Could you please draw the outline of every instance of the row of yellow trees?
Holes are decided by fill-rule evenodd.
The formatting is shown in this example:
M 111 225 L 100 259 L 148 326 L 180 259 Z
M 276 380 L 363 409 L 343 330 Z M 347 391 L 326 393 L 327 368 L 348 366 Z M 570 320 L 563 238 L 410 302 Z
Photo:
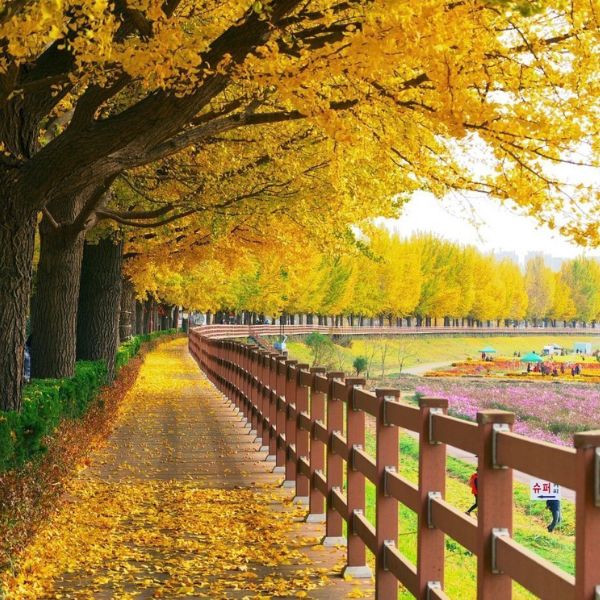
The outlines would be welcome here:
M 485 254 L 470 246 L 464 246 L 429 235 L 418 235 L 406 240 L 373 227 L 364 239 L 369 248 L 342 255 L 277 246 L 262 248 L 260 252 L 236 254 L 236 261 L 230 264 L 215 256 L 185 271 L 162 270 L 151 263 L 139 263 L 131 271 L 137 287 L 157 296 L 204 311 L 250 312 L 269 315 L 292 314 L 347 315 L 400 317 L 469 318 L 476 320 L 525 319 L 579 320 L 587 322 L 600 318 L 600 263 L 593 259 L 583 257 L 565 261 L 558 273 L 549 268 L 540 255 L 529 260 L 524 271 L 513 261 Z

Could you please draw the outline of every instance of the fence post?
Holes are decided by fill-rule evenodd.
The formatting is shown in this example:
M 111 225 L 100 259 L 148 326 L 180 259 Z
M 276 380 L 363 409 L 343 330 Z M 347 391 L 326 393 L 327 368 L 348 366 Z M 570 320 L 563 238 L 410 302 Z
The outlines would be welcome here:
M 237 395 L 235 389 L 235 382 L 237 374 L 236 367 L 234 363 L 234 359 L 233 342 L 229 341 L 227 343 L 227 353 L 226 360 L 228 361 L 227 368 L 226 377 L 228 389 L 228 395 L 230 400 L 234 406 L 235 411 L 239 414 L 239 407 Z
M 268 410 L 269 406 L 267 393 L 268 387 L 268 372 L 267 368 L 268 352 L 264 351 L 260 351 L 259 356 L 259 363 L 260 367 L 259 372 L 258 403 L 259 409 L 262 415 L 258 420 L 257 437 L 261 438 L 261 444 L 260 451 L 264 451 L 268 453 L 269 449 L 269 442 L 268 429 L 266 421 L 269 414 Z
M 308 413 L 309 407 L 309 402 L 308 395 L 309 387 L 301 384 L 301 372 L 308 370 L 309 364 L 297 364 L 295 375 L 295 403 L 296 407 L 295 432 L 296 455 L 297 459 L 295 463 L 296 471 L 296 490 L 294 502 L 298 504 L 308 504 L 309 498 L 310 479 L 306 475 L 299 473 L 297 469 L 298 459 L 303 458 L 309 462 L 310 446 L 310 434 L 308 431 L 299 429 L 297 425 L 299 417 L 301 413 Z
M 276 442 L 276 465 L 273 472 L 281 473 L 285 473 L 286 453 L 287 440 L 285 440 L 286 422 L 286 412 L 287 399 L 285 395 L 286 391 L 287 371 L 287 361 L 283 355 L 276 356 L 276 381 L 275 390 L 276 394 L 275 398 L 276 414 L 276 432 L 275 436 Z
M 241 372 L 240 365 L 240 358 L 237 347 L 235 342 L 230 342 L 230 356 L 232 375 L 230 381 L 232 388 L 234 401 L 240 420 L 243 420 L 242 404 L 241 400 L 240 387 Z
M 600 430 L 577 433 L 573 436 L 576 450 L 576 529 L 575 537 L 576 545 L 575 572 L 576 580 L 575 587 L 575 598 L 583 600 L 593 600 L 600 596 L 600 556 L 598 552 L 598 542 L 600 538 Z
M 346 383 L 347 390 L 346 407 L 346 434 L 348 450 L 347 477 L 347 499 L 349 520 L 348 524 L 347 547 L 347 565 L 343 573 L 355 578 L 369 578 L 373 575 L 366 563 L 366 547 L 361 538 L 354 533 L 353 518 L 354 514 L 363 513 L 365 509 L 365 478 L 363 474 L 353 469 L 354 449 L 365 449 L 365 413 L 361 410 L 354 408 L 354 390 L 363 386 L 367 381 L 362 378 L 347 378 Z
M 322 494 L 313 484 L 312 477 L 317 471 L 323 472 L 325 467 L 325 445 L 312 434 L 310 449 L 310 471 L 311 475 L 309 501 L 309 513 L 306 518 L 306 522 L 320 523 L 325 521 L 325 500 Z M 315 391 L 315 376 L 325 374 L 326 369 L 321 367 L 314 367 L 309 370 L 313 376 L 313 383 L 311 387 L 310 408 L 310 417 L 313 424 L 318 421 L 324 423 L 325 419 L 325 397 L 323 393 Z
M 419 452 L 419 488 L 420 510 L 418 517 L 417 566 L 419 593 L 420 600 L 428 600 L 428 583 L 437 581 L 443 588 L 445 539 L 443 531 L 429 526 L 429 513 L 430 499 L 434 494 L 438 494 L 443 498 L 445 494 L 446 452 L 446 445 L 431 438 L 431 419 L 434 414 L 443 414 L 447 412 L 448 401 L 444 399 L 428 398 L 419 399 L 420 413 Z
M 399 454 L 399 432 L 397 426 L 387 424 L 386 415 L 386 402 L 396 401 L 401 392 L 396 389 L 376 389 L 377 407 L 376 434 L 376 463 L 377 475 L 376 498 L 376 538 L 377 544 L 376 567 L 376 600 L 386 600 L 398 598 L 398 582 L 395 576 L 387 570 L 385 560 L 385 550 L 387 545 L 397 545 L 398 533 L 398 501 L 386 493 L 386 475 L 387 471 L 396 472 L 398 468 Z
M 334 432 L 343 433 L 343 402 L 339 399 L 335 398 L 333 394 L 333 383 L 336 379 L 343 380 L 344 372 L 328 372 L 327 376 L 329 383 L 329 390 L 327 396 L 327 422 L 328 440 L 326 456 L 327 471 L 326 473 L 327 481 L 326 516 L 326 534 L 323 540 L 323 545 L 328 546 L 344 545 L 347 541 L 343 536 L 343 520 L 341 515 L 332 507 L 331 494 L 333 488 L 343 488 L 343 458 L 333 453 L 332 446 L 332 436 Z
M 240 377 L 240 398 L 242 406 L 242 413 L 246 421 L 244 424 L 244 428 L 249 430 L 253 427 L 250 422 L 250 414 L 248 410 L 248 358 L 250 351 L 250 346 L 242 346 L 240 349 L 241 353 L 240 368 L 241 366 Z
M 510 577 L 497 571 L 493 562 L 493 546 L 497 535 L 505 534 L 512 535 L 513 481 L 512 469 L 498 464 L 495 457 L 495 437 L 498 432 L 510 430 L 516 416 L 512 413 L 500 410 L 486 410 L 477 412 L 477 422 L 479 426 L 480 446 L 478 465 L 478 492 L 477 575 L 477 600 L 509 600 L 512 596 L 512 581 Z
M 268 375 L 269 379 L 268 400 L 268 416 L 269 420 L 268 429 L 268 444 L 269 448 L 266 460 L 271 461 L 275 461 L 276 457 L 276 397 L 277 399 L 276 388 L 277 353 L 270 353 L 268 361 L 269 369 Z
M 252 388 L 252 355 L 254 350 L 254 346 L 249 346 L 245 349 L 244 358 L 244 387 L 243 391 L 244 395 L 244 410 L 245 416 L 248 422 L 247 427 L 250 432 L 253 428 L 252 423 L 252 404 L 251 400 Z
M 285 433 L 285 477 L 283 487 L 295 487 L 296 479 L 297 463 L 293 456 L 292 450 L 296 450 L 296 418 L 291 415 L 296 409 L 297 371 L 294 365 L 298 365 L 296 360 L 286 360 L 285 379 L 285 425 L 284 429 Z
M 257 438 L 258 436 L 258 418 L 257 414 L 258 406 L 258 391 L 257 378 L 259 373 L 258 360 L 258 347 L 256 346 L 250 351 L 248 368 L 249 374 L 249 404 L 251 428 L 250 433 Z

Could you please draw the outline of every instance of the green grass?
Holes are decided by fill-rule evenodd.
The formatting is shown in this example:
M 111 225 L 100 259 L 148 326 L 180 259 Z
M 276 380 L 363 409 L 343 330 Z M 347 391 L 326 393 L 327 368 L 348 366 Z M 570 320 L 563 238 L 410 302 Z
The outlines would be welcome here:
M 564 501 L 562 508 L 562 522 L 560 529 L 550 535 L 545 529 L 551 517 L 543 502 L 530 502 L 529 489 L 523 484 L 515 483 L 514 524 L 513 536 L 520 543 L 569 573 L 574 574 L 574 506 Z M 476 557 L 451 538 L 446 536 L 445 581 L 445 591 L 451 598 L 474 598 L 476 594 L 476 578 L 477 566 Z M 472 503 L 473 499 L 467 482 L 474 466 L 449 456 L 447 466 L 446 499 L 456 507 L 467 509 Z M 417 544 L 416 534 L 417 526 L 417 515 L 400 503 L 399 508 L 399 531 L 398 548 L 412 563 L 416 562 Z M 399 471 L 403 477 L 416 484 L 418 480 L 418 442 L 404 432 L 400 438 L 400 456 Z M 375 524 L 375 487 L 367 482 L 366 515 Z M 514 599 L 519 600 L 528 600 L 534 596 L 518 585 L 514 583 Z M 368 434 L 366 448 L 373 456 L 375 452 L 375 438 Z M 402 590 L 399 596 L 402 600 L 412 598 L 408 592 Z
M 388 376 L 399 373 L 401 364 L 404 368 L 422 364 L 450 362 L 479 357 L 479 348 L 491 345 L 497 350 L 497 356 L 512 356 L 515 351 L 523 354 L 534 350 L 540 352 L 544 346 L 556 342 L 570 349 L 577 340 L 591 342 L 594 349 L 600 347 L 600 336 L 522 335 L 520 336 L 489 336 L 483 337 L 470 336 L 380 337 L 354 336 L 349 347 L 336 345 L 328 367 L 351 372 L 354 359 L 358 356 L 365 356 L 370 363 L 369 374 L 371 378 L 381 377 L 382 373 Z M 289 356 L 299 361 L 313 364 L 312 356 L 309 348 L 301 341 L 290 337 L 287 341 Z

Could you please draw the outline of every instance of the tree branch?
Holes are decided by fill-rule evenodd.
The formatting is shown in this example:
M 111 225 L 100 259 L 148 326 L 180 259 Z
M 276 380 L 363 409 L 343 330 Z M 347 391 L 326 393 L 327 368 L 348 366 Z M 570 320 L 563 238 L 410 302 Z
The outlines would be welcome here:
M 240 127 L 275 123 L 306 119 L 308 116 L 298 111 L 277 111 L 266 113 L 240 113 L 227 117 L 187 130 L 164 143 L 153 148 L 144 158 L 143 163 L 134 159 L 129 162 L 129 166 L 139 166 L 148 162 L 154 162 L 176 153 L 186 147 L 206 140 L 217 135 Z M 331 109 L 336 110 L 346 110 L 358 104 L 358 100 L 353 99 L 344 101 L 331 103 Z
M 170 212 L 175 208 L 170 203 L 160 208 L 152 211 L 128 211 L 124 212 L 116 211 L 112 211 L 104 209 L 100 211 L 99 210 L 95 211 L 97 215 L 101 215 L 105 218 L 117 219 L 118 218 L 127 220 L 152 219 L 162 216 Z
M 113 220 L 118 223 L 126 226 L 138 228 L 153 228 L 165 225 L 188 216 L 197 212 L 197 209 L 189 209 L 189 210 L 173 215 L 163 220 L 150 223 L 141 223 L 124 218 L 119 217 L 117 213 L 112 213 L 109 211 L 97 210 L 95 213 L 99 220 Z
M 97 187 L 90 196 L 77 217 L 69 227 L 69 228 L 73 234 L 77 234 L 84 230 L 89 229 L 95 224 L 95 213 L 98 207 L 101 203 L 105 195 L 109 190 L 116 177 L 116 175 L 107 179 L 102 186 Z
M 47 207 L 44 207 L 43 211 L 42 211 L 45 217 L 48 221 L 52 227 L 52 228 L 56 230 L 60 229 L 60 225 L 54 218 Z

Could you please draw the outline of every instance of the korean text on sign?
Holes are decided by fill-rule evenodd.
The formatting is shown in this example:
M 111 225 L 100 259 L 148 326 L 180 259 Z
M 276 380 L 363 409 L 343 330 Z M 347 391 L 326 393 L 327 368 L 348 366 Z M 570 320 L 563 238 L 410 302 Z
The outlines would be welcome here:
M 561 495 L 560 485 L 548 481 L 537 479 L 531 479 L 530 484 L 530 496 L 532 500 L 539 500 L 560 499 Z

